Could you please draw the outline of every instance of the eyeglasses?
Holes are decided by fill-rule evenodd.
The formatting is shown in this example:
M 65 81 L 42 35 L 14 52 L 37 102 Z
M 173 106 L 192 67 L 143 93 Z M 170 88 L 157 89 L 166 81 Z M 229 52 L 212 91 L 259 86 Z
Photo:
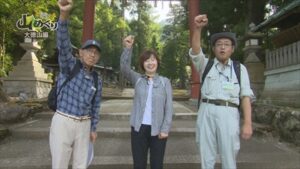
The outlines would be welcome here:
M 218 48 L 223 48 L 221 47 L 227 48 L 232 47 L 232 44 L 227 43 L 221 44 L 223 43 L 217 43 L 214 45 Z
M 87 52 L 85 53 L 88 53 L 90 55 L 99 56 L 100 54 L 97 50 L 97 49 L 88 48 L 84 50 Z

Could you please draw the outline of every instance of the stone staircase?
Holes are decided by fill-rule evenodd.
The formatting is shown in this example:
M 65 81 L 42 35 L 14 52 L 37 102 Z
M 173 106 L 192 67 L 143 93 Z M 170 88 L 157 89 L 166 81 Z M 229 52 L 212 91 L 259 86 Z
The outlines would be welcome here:
M 23 123 L 10 125 L 11 136 L 0 143 L 0 169 L 51 169 L 51 159 L 48 140 L 50 123 L 53 112 L 42 112 L 37 114 L 31 119 Z M 89 169 L 132 169 L 132 162 L 130 140 L 130 134 L 129 117 L 132 104 L 132 100 L 121 100 L 115 99 L 102 102 L 100 121 L 98 128 L 98 138 L 95 144 L 95 157 Z M 174 107 L 175 113 L 171 132 L 167 144 L 164 167 L 166 169 L 200 169 L 200 159 L 195 141 L 195 129 L 196 113 L 179 102 L 174 101 Z M 241 141 L 241 150 L 237 160 L 239 169 L 300 169 L 300 153 L 292 149 L 284 144 L 272 139 L 260 137 L 255 137 L 249 141 Z M 220 159 L 217 159 L 216 169 L 221 169 Z

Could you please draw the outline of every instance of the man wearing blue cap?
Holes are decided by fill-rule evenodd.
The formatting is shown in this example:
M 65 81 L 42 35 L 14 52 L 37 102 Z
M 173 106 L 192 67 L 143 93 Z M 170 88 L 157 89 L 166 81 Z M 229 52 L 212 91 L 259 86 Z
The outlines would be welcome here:
M 222 164 L 222 169 L 236 169 L 236 156 L 240 148 L 239 134 L 244 139 L 250 139 L 252 135 L 251 108 L 251 99 L 255 99 L 251 89 L 247 70 L 244 65 L 239 64 L 239 71 L 236 71 L 234 62 L 230 59 L 237 45 L 235 34 L 230 32 L 224 32 L 213 34 L 211 37 L 211 41 L 212 49 L 215 57 L 211 62 L 203 53 L 201 47 L 201 31 L 208 24 L 208 19 L 206 15 L 197 15 L 194 20 L 194 29 L 192 39 L 192 47 L 189 52 L 191 58 L 195 67 L 201 75 L 205 77 L 202 81 L 201 90 L 201 105 L 198 112 L 196 132 L 196 141 L 200 151 L 202 169 L 213 169 L 218 155 L 219 153 Z M 244 118 L 240 131 L 239 122 L 240 118 L 239 107 L 241 108 Z M 211 65 L 210 70 L 205 68 Z
M 99 115 L 102 85 L 101 80 L 98 79 L 98 76 L 93 67 L 99 60 L 101 51 L 100 44 L 94 40 L 88 40 L 84 43 L 79 51 L 79 60 L 72 55 L 72 50 L 69 33 L 68 32 L 68 22 L 70 10 L 72 9 L 73 4 L 72 0 L 59 0 L 58 5 L 60 9 L 60 13 L 57 32 L 57 45 L 59 52 L 58 58 L 60 70 L 57 82 L 58 89 L 57 90 L 57 108 L 52 120 L 50 131 L 50 147 L 52 159 L 52 169 L 67 169 L 71 156 L 73 160 L 72 165 L 73 169 L 86 169 L 88 162 L 89 142 L 95 142 L 97 137 L 96 128 L 99 119 Z M 78 73 L 74 73 L 75 68 Z

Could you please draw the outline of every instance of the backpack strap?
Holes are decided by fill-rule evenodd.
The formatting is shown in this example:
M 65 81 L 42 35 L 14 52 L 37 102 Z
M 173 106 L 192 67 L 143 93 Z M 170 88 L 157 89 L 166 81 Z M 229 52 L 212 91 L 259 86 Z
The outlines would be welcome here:
M 199 89 L 198 102 L 198 108 L 199 110 L 201 95 L 201 90 L 202 86 L 204 83 L 204 81 L 208 73 L 212 67 L 214 63 L 214 60 L 213 59 L 209 59 L 207 65 L 205 67 L 204 71 L 202 75 L 202 79 L 201 88 Z
M 202 84 L 203 84 L 207 75 L 212 67 L 214 63 L 214 60 L 213 59 L 209 59 L 204 71 L 202 75 Z
M 78 59 L 76 59 L 76 62 L 70 73 L 66 79 L 61 86 L 57 95 L 57 97 L 60 93 L 62 89 L 67 83 L 68 82 L 79 73 L 82 66 L 82 64 L 80 60 Z
M 241 86 L 241 71 L 240 66 L 241 68 L 240 63 L 239 61 L 233 61 L 233 65 L 236 76 L 238 80 L 239 85 Z M 239 98 L 240 102 L 239 107 L 240 109 L 241 103 L 241 98 Z
M 233 60 L 233 64 L 234 70 L 236 74 L 239 84 L 240 84 L 241 80 L 240 74 L 241 76 L 240 69 L 240 62 L 235 60 Z M 202 75 L 202 83 L 203 85 L 206 76 L 213 65 L 213 61 L 211 58 L 208 62 Z
M 241 86 L 241 77 L 240 62 L 238 61 L 233 61 L 233 64 L 234 70 L 238 80 L 238 82 Z
M 80 60 L 78 59 L 76 59 L 76 61 L 75 65 L 70 73 L 69 78 L 68 76 L 68 81 L 69 81 L 74 77 L 80 72 L 80 70 L 83 66 Z
M 92 100 L 92 104 L 94 104 L 95 100 L 95 97 L 97 93 L 98 89 L 98 80 L 99 82 L 98 77 L 98 73 L 94 71 L 93 73 L 93 77 L 94 85 L 96 90 Z
M 239 86 L 241 83 L 241 77 L 240 66 L 240 62 L 235 60 L 233 60 L 233 64 L 234 70 L 238 80 Z M 202 75 L 202 84 L 203 86 L 204 82 L 206 76 L 210 70 L 213 65 L 214 61 L 213 59 L 209 59 L 209 60 Z M 201 89 L 199 90 L 198 103 L 198 109 L 200 105 L 200 101 L 201 95 L 200 96 Z

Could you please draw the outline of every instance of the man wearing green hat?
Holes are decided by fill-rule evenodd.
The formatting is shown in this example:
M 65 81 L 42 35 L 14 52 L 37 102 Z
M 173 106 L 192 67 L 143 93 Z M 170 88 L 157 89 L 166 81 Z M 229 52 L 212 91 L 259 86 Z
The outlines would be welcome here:
M 212 49 L 215 57 L 211 62 L 203 53 L 201 47 L 201 31 L 208 24 L 208 19 L 206 15 L 197 15 L 194 20 L 194 29 L 192 39 L 192 47 L 189 52 L 191 58 L 195 67 L 200 72 L 201 76 L 206 75 L 201 84 L 201 105 L 198 112 L 196 132 L 196 141 L 200 151 L 202 169 L 213 169 L 219 153 L 222 164 L 222 169 L 236 169 L 236 157 L 240 147 L 240 141 L 239 136 L 246 140 L 251 138 L 252 134 L 251 109 L 251 102 L 254 98 L 254 94 L 250 87 L 248 72 L 244 65 L 238 63 L 238 65 L 234 63 L 234 61 L 230 59 L 237 45 L 236 37 L 234 33 L 228 32 L 222 32 L 211 35 L 211 41 Z M 240 121 L 239 106 L 244 115 L 243 123 L 240 131 Z M 210 69 L 205 70 L 208 65 L 210 65 Z M 239 66 L 238 72 L 235 68 Z

